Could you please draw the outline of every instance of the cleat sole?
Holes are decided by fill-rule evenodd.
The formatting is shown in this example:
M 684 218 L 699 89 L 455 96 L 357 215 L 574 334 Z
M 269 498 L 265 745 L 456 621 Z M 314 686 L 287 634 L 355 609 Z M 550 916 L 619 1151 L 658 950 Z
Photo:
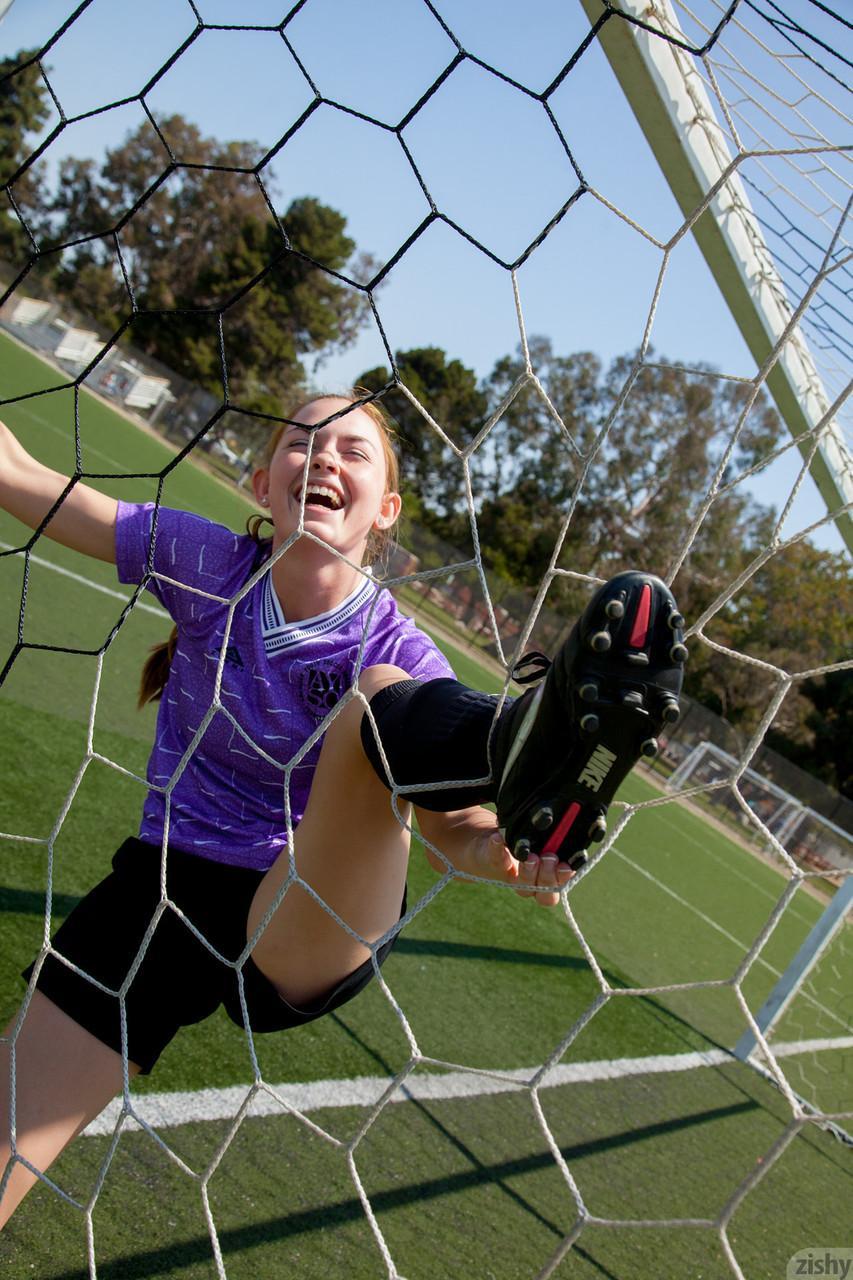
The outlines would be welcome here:
M 506 759 L 497 796 L 498 820 L 516 857 L 523 860 L 532 853 L 554 854 L 572 866 L 585 862 L 584 848 L 606 836 L 605 811 L 623 780 L 640 758 L 655 756 L 663 727 L 679 717 L 678 701 L 687 651 L 681 631 L 683 620 L 665 583 L 652 575 L 631 571 L 618 575 L 595 593 L 536 693 L 528 696 L 514 723 L 524 725 L 524 746 L 514 744 L 512 718 L 501 718 L 495 738 L 495 759 Z M 509 725 L 503 744 L 500 736 L 504 725 Z

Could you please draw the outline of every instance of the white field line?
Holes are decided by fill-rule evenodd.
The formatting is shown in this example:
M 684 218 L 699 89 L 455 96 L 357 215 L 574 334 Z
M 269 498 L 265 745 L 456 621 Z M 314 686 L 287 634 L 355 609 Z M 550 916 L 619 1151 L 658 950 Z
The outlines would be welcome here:
M 612 853 L 682 906 L 694 914 L 710 927 L 736 946 L 745 956 L 749 950 L 749 945 L 740 940 L 712 918 L 668 886 L 652 873 L 635 862 L 613 845 Z M 842 1026 L 846 1026 L 844 1019 L 827 1007 L 805 990 L 801 990 L 802 997 L 830 1019 L 838 1023 Z M 754 961 L 777 979 L 781 977 L 781 971 L 767 961 L 762 954 Z
M 122 592 L 98 583 L 84 576 L 67 569 L 41 557 L 31 554 L 30 558 L 32 563 L 49 569 L 82 585 L 121 601 L 123 605 L 127 604 L 130 597 Z M 169 615 L 162 609 L 141 599 L 133 607 L 167 619 Z M 13 549 L 11 544 L 0 541 L 0 550 L 8 551 Z
M 270 1085 L 276 1096 L 261 1090 L 256 1094 L 246 1114 L 256 1117 L 283 1115 L 291 1107 L 303 1113 L 325 1108 L 374 1107 L 390 1084 L 388 1076 Z M 636 1076 L 671 1073 L 740 1063 L 724 1049 L 675 1054 L 556 1065 L 539 1086 L 545 1088 L 594 1083 Z M 156 1129 L 186 1124 L 234 1119 L 252 1086 L 246 1084 L 215 1089 L 134 1096 L 133 1107 L 140 1117 Z M 417 1100 L 442 1101 L 464 1098 L 472 1099 L 526 1089 L 538 1071 L 538 1067 L 497 1072 L 455 1071 L 408 1076 L 406 1083 L 388 1099 L 392 1103 Z M 776 1057 L 853 1048 L 853 1036 L 818 1039 L 775 1045 L 773 1051 Z M 84 1136 L 110 1136 L 121 1113 L 122 1101 L 116 1098 L 83 1132 Z M 127 1128 L 139 1128 L 132 1116 L 127 1122 Z
M 680 840 L 690 842 L 706 856 L 723 867 L 727 876 L 733 875 L 746 883 L 757 893 L 775 903 L 779 896 L 736 866 L 732 865 L 709 848 L 698 839 L 682 829 L 682 827 L 667 815 L 666 808 L 662 806 L 657 815 L 661 822 L 679 833 Z M 805 915 L 794 901 L 788 908 L 788 913 L 810 926 L 813 922 L 813 917 Z M 780 878 L 784 878 L 784 872 L 775 872 Z
M 35 422 L 58 435 L 65 440 L 72 444 L 74 440 L 73 428 L 69 431 L 64 430 L 29 407 L 26 412 Z M 93 446 L 89 445 L 84 441 L 82 445 L 83 456 L 96 455 L 117 469 L 118 474 L 123 474 L 124 463 L 111 457 Z

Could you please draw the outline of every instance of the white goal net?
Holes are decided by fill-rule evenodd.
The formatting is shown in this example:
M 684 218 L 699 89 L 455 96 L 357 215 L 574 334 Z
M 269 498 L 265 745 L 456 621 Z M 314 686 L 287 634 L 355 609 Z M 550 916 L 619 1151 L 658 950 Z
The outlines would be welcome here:
M 136 1138 L 159 1155 L 176 1216 L 183 1194 L 202 1207 L 206 1254 L 175 1253 L 176 1263 L 238 1277 L 263 1245 L 265 1274 L 450 1275 L 775 1275 L 797 1248 L 841 1245 L 842 1220 L 824 1177 L 844 1153 L 851 1115 L 850 922 L 843 919 L 766 1035 L 758 1012 L 837 889 L 850 879 L 849 832 L 813 839 L 832 867 L 798 858 L 794 809 L 755 772 L 755 754 L 769 733 L 815 738 L 804 695 L 853 667 L 833 619 L 851 527 L 850 20 L 813 0 L 681 4 L 467 5 L 461 3 L 240 5 L 189 0 L 162 12 L 89 0 L 43 31 L 10 9 L 30 51 L 5 83 L 37 82 L 46 108 L 4 188 L 6 228 L 0 250 L 0 413 L 32 453 L 122 498 L 192 503 L 196 458 L 225 476 L 232 517 L 253 448 L 276 421 L 275 397 L 241 355 L 296 297 L 305 346 L 294 345 L 292 372 L 325 387 L 372 370 L 374 391 L 415 442 L 439 553 L 418 548 L 388 580 L 403 605 L 497 689 L 509 690 L 512 661 L 571 621 L 596 584 L 633 561 L 670 582 L 687 618 L 690 666 L 702 696 L 741 716 L 738 749 L 701 749 L 669 781 L 648 768 L 611 807 L 607 835 L 553 912 L 537 912 L 496 885 L 462 886 L 454 873 L 415 880 L 398 953 L 365 994 L 373 1040 L 342 1019 L 324 1041 L 302 1036 L 290 1079 L 251 1031 L 182 1076 L 174 1058 L 156 1094 L 129 1079 L 72 1172 L 42 1173 L 40 1213 L 57 1206 L 80 1224 L 89 1276 L 102 1275 L 101 1241 L 125 1218 L 115 1256 L 145 1235 L 122 1156 Z M 3 906 L 40 926 L 17 935 L 49 955 L 53 924 L 84 891 L 75 851 L 144 797 L 143 730 L 127 728 L 140 653 L 169 628 L 143 591 L 129 595 L 103 574 L 3 516 L 0 532 L 4 728 Z M 206 296 L 188 297 L 145 261 L 140 230 L 155 225 L 170 191 L 188 195 L 183 220 L 157 232 L 182 243 L 187 260 L 230 229 L 205 218 L 203 199 L 219 185 L 256 220 L 264 246 L 236 284 L 211 255 Z M 369 1247 L 311 1262 L 312 1239 L 222 1225 L 252 1181 L 254 1160 L 293 1236 L 314 1229 L 300 1197 L 315 1177 L 332 1187 L 323 1233 L 350 1249 L 347 1195 L 370 1230 Z M 342 208 L 363 253 L 329 265 L 280 191 Z M 535 502 L 547 542 L 525 596 L 505 530 L 524 527 Z M 479 372 L 478 419 L 460 422 L 450 364 L 457 355 Z M 103 154 L 136 129 L 143 172 L 95 175 Z M 135 454 L 117 428 L 136 407 L 150 439 L 170 433 L 169 455 Z M 330 359 L 311 308 L 335 289 L 340 310 Z M 21 996 L 19 939 L 4 960 L 8 1013 Z M 268 1150 L 251 1125 L 287 1122 L 283 1149 Z M 434 383 L 410 353 L 440 348 L 448 355 Z M 217 715 L 244 729 L 218 692 L 194 741 Z M 26 1249 L 38 1233 L 29 1205 L 13 1223 Z M 804 1177 L 815 1184 L 793 1219 L 787 1208 Z M 567 352 L 605 349 L 609 371 Z M 209 352 L 205 387 L 186 367 Z M 753 1036 L 748 1062 L 733 1055 L 744 1033 Z M 280 766 L 284 794 L 301 756 Z M 185 1137 L 196 1122 L 216 1139 Z M 416 1166 L 417 1190 L 397 1195 Z

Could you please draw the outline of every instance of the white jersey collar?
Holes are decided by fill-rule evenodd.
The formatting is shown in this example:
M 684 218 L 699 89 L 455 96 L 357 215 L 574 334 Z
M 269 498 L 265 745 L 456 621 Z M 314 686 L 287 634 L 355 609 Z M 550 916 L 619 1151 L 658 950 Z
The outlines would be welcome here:
M 378 589 L 370 577 L 364 577 L 352 593 L 333 609 L 314 617 L 287 624 L 280 602 L 273 586 L 271 572 L 264 577 L 261 607 L 262 631 L 264 646 L 268 654 L 277 653 L 284 649 L 324 635 L 334 630 L 360 610 Z

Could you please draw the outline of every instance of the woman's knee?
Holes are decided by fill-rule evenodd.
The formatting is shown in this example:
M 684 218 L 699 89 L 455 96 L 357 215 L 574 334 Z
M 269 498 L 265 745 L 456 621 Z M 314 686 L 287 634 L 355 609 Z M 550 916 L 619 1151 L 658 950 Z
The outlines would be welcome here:
M 405 671 L 391 664 L 378 664 L 374 666 L 363 668 L 359 675 L 357 685 L 360 692 L 369 700 L 383 688 L 401 681 L 409 681 L 411 677 Z
M 372 762 L 371 755 L 364 750 L 365 732 L 373 737 L 369 716 L 365 708 L 365 699 L 369 704 L 374 697 L 384 689 L 404 681 L 410 682 L 410 677 L 401 669 L 390 664 L 381 664 L 361 670 L 356 687 L 360 697 L 353 697 L 334 717 L 326 732 L 321 760 L 325 757 L 327 761 L 334 758 L 339 768 L 344 758 L 351 757 L 360 767 Z

